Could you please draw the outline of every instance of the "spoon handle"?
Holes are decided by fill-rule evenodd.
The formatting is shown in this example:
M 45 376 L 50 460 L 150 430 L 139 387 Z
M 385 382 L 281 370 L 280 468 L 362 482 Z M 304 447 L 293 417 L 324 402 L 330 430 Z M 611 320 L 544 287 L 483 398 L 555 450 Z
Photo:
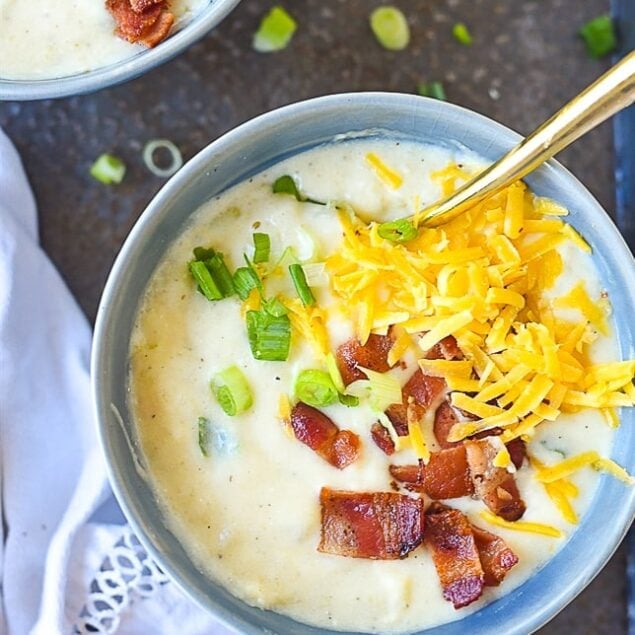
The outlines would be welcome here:
M 627 55 L 597 80 L 569 102 L 549 119 L 501 158 L 444 200 L 429 207 L 421 213 L 421 225 L 432 227 L 440 225 L 456 217 L 481 200 L 522 178 L 590 130 L 635 101 L 635 51 Z

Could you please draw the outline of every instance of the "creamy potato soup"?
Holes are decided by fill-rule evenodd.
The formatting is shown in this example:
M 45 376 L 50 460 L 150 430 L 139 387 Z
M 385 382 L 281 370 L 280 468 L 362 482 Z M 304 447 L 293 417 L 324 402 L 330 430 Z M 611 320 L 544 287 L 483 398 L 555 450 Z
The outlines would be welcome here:
M 143 460 L 167 522 L 199 568 L 247 603 L 325 628 L 382 633 L 408 632 L 456 620 L 509 592 L 536 573 L 566 542 L 591 502 L 602 470 L 629 483 L 629 476 L 609 459 L 618 406 L 633 404 L 633 362 L 616 363 L 620 354 L 610 327 L 609 304 L 583 239 L 566 224 L 566 211 L 554 202 L 534 197 L 520 182 L 441 229 L 417 229 L 412 221 L 399 221 L 454 189 L 484 164 L 466 151 L 398 141 L 370 139 L 329 144 L 281 162 L 203 205 L 155 270 L 139 310 L 131 343 L 130 399 Z
M 112 64 L 143 51 L 143 46 L 130 43 L 116 35 L 116 22 L 107 9 L 105 0 L 56 0 L 52 2 L 44 0 L 0 0 L 0 79 L 39 79 L 58 78 L 90 71 Z M 178 29 L 207 4 L 210 0 L 172 0 L 169 5 L 175 19 L 172 29 Z

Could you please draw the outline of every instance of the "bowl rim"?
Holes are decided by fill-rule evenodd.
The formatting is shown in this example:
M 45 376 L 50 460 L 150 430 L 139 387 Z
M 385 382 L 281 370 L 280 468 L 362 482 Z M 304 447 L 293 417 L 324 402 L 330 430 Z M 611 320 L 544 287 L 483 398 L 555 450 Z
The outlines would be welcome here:
M 111 64 L 84 72 L 57 78 L 25 79 L 7 79 L 0 77 L 0 101 L 27 101 L 68 97 L 93 92 L 131 80 L 170 60 L 207 34 L 210 30 L 216 26 L 237 6 L 240 0 L 209 0 L 209 4 L 194 15 L 183 27 L 168 37 L 156 47 L 144 50 Z
M 314 109 L 330 109 L 334 111 L 352 102 L 359 107 L 372 107 L 381 104 L 400 108 L 426 100 L 429 108 L 468 117 L 489 127 L 492 132 L 500 131 L 516 144 L 523 137 L 514 130 L 486 116 L 459 105 L 402 93 L 369 91 L 332 94 L 299 101 L 264 113 L 235 127 L 211 142 L 194 156 L 172 177 L 167 181 L 148 204 L 134 225 L 119 252 L 106 282 L 97 313 L 91 359 L 91 379 L 94 415 L 112 489 L 128 520 L 145 548 L 187 596 L 209 612 L 223 625 L 243 633 L 262 633 L 253 624 L 229 611 L 198 589 L 190 587 L 176 565 L 165 559 L 153 542 L 153 530 L 144 519 L 133 512 L 127 486 L 120 469 L 111 458 L 111 447 L 105 414 L 109 406 L 101 393 L 99 378 L 103 376 L 103 366 L 107 351 L 105 345 L 110 322 L 112 301 L 123 273 L 135 251 L 137 244 L 170 200 L 186 189 L 193 176 L 241 139 L 258 136 L 263 130 L 289 124 L 291 119 L 309 116 Z M 616 510 L 601 546 L 591 554 L 573 582 L 545 600 L 539 611 L 511 627 L 506 635 L 526 635 L 534 632 L 551 620 L 582 592 L 601 571 L 619 547 L 635 518 L 635 487 L 623 494 L 621 510 Z M 626 256 L 626 262 L 621 262 L 621 269 L 635 286 L 635 258 L 609 215 L 580 181 L 560 163 L 552 158 L 538 170 L 551 169 L 583 191 L 590 204 L 605 216 L 603 228 L 617 251 Z M 426 629 L 419 634 L 426 634 L 434 629 Z M 562 547 L 573 537 L 572 533 Z

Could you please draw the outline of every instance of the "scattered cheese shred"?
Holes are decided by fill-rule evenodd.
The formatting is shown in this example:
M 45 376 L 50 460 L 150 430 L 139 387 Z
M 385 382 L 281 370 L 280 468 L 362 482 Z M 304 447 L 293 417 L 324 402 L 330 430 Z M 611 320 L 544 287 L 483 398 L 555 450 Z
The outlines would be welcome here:
M 413 449 L 418 458 L 423 460 L 427 464 L 430 458 L 430 452 L 425 441 L 420 425 L 415 421 L 408 419 L 408 435 Z
M 564 536 L 563 532 L 552 526 L 544 524 L 531 522 L 521 521 L 509 522 L 494 514 L 488 511 L 483 511 L 479 514 L 485 521 L 493 525 L 512 530 L 537 534 L 555 538 L 560 538 Z
M 554 465 L 545 467 L 537 470 L 535 476 L 538 481 L 545 483 L 551 483 L 568 476 L 576 472 L 585 467 L 590 466 L 597 470 L 605 471 L 628 484 L 635 484 L 635 479 L 631 476 L 620 466 L 611 460 L 601 457 L 597 452 L 592 450 L 577 455 L 564 460 Z
M 292 299 L 286 298 L 282 298 L 283 303 L 288 310 L 292 328 L 300 335 L 303 340 L 311 343 L 315 351 L 320 358 L 325 358 L 329 352 L 329 338 L 326 326 L 326 311 L 316 305 L 305 307 L 299 298 Z
M 384 163 L 377 154 L 370 152 L 366 154 L 366 160 L 373 169 L 379 178 L 393 189 L 397 189 L 401 187 L 403 183 L 403 178 L 399 174 Z

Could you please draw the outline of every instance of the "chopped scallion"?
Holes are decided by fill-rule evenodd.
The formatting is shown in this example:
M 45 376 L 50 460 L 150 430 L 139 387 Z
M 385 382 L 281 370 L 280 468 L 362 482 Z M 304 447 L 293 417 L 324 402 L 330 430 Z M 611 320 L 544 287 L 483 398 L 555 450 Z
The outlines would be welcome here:
M 204 261 L 209 259 L 213 257 L 216 253 L 213 248 L 206 248 L 198 246 L 193 249 L 194 258 L 198 261 Z
M 251 269 L 247 267 L 240 267 L 234 272 L 233 281 L 234 287 L 241 300 L 245 301 L 249 296 L 252 289 L 257 288 L 260 282 L 256 273 Z
M 253 233 L 254 248 L 253 263 L 264 263 L 268 262 L 270 255 L 270 238 L 268 234 L 264 233 Z
M 296 379 L 294 391 L 297 399 L 314 407 L 320 407 L 329 405 L 338 401 L 338 392 L 327 372 L 315 369 L 309 369 L 301 372 Z
M 345 392 L 345 387 L 343 379 L 340 372 L 335 358 L 332 353 L 328 353 L 326 357 L 326 364 L 330 377 L 338 391 L 338 392 L 343 393 Z
M 255 359 L 270 361 L 284 361 L 288 358 L 291 338 L 291 327 L 288 315 L 275 316 L 263 309 L 258 311 L 248 311 L 246 315 L 248 338 L 251 350 Z
M 467 27 L 464 23 L 458 23 L 453 26 L 452 33 L 455 39 L 460 43 L 464 45 L 469 46 L 473 43 L 473 39 Z
M 259 52 L 272 52 L 284 49 L 290 41 L 297 27 L 297 23 L 282 6 L 275 6 L 263 18 L 258 29 L 253 38 L 253 48 Z
M 198 288 L 208 300 L 212 301 L 221 299 L 224 297 L 211 273 L 203 261 L 191 261 L 189 264 L 189 269 L 196 282 L 198 283 Z
M 606 14 L 597 17 L 584 24 L 580 30 L 579 33 L 585 42 L 587 51 L 590 56 L 596 58 L 600 58 L 615 50 L 617 46 L 617 40 L 613 23 L 610 15 Z
M 272 190 L 274 194 L 288 194 L 294 196 L 298 202 L 306 202 L 321 205 L 326 205 L 326 203 L 312 199 L 304 195 L 299 189 L 294 179 L 289 175 L 284 175 L 280 177 L 273 183 Z
M 253 404 L 253 400 L 250 388 L 246 378 L 240 369 L 235 366 L 232 366 L 215 375 L 211 382 L 211 388 L 217 401 L 223 410 L 227 415 L 232 416 L 243 413 Z
M 442 83 L 438 81 L 433 81 L 429 82 L 423 82 L 418 84 L 417 91 L 419 95 L 436 99 L 443 101 L 447 100 L 446 99 L 445 91 Z
M 401 386 L 398 380 L 389 373 L 381 373 L 359 366 L 360 370 L 365 373 L 369 380 L 370 396 L 370 404 L 377 410 L 383 412 L 392 404 L 402 402 L 402 393 Z
M 411 221 L 407 219 L 401 219 L 380 224 L 379 226 L 378 231 L 379 236 L 389 241 L 403 243 L 412 240 L 417 237 L 418 233 L 417 229 Z
M 297 264 L 293 264 L 289 266 L 289 272 L 297 292 L 304 306 L 309 306 L 315 304 L 315 298 L 311 289 L 307 283 L 305 275 L 301 265 Z
M 223 297 L 229 297 L 233 295 L 235 291 L 231 274 L 225 263 L 223 254 L 219 253 L 215 253 L 212 257 L 204 261 L 204 263 L 212 275 L 217 286 L 221 292 Z
M 183 159 L 179 148 L 171 141 L 167 139 L 155 139 L 148 142 L 143 149 L 143 161 L 150 172 L 159 177 L 166 178 L 171 176 L 179 170 L 183 164 Z M 169 156 L 170 163 L 165 168 L 156 164 L 154 156 L 157 151 L 166 152 Z
M 329 282 L 329 276 L 324 262 L 318 263 L 303 264 L 303 269 L 307 282 L 311 287 L 319 287 L 328 286 Z
M 207 418 L 203 417 L 198 417 L 198 444 L 202 454 L 206 457 L 209 457 L 210 435 L 210 422 Z
M 119 184 L 123 179 L 126 171 L 126 167 L 122 160 L 115 156 L 110 154 L 105 153 L 100 155 L 90 168 L 90 172 L 91 176 L 100 182 L 107 185 L 114 184 Z
M 389 50 L 401 50 L 407 47 L 410 39 L 410 31 L 408 23 L 402 11 L 394 6 L 387 5 L 376 8 L 370 15 L 370 27 L 379 43 L 383 47 Z
M 347 407 L 355 407 L 359 405 L 359 398 L 353 395 L 344 394 L 340 393 L 338 396 L 339 402 L 343 405 Z
M 270 315 L 274 317 L 280 317 L 287 314 L 288 310 L 284 304 L 276 297 L 264 300 L 263 300 L 262 304 L 265 311 Z

